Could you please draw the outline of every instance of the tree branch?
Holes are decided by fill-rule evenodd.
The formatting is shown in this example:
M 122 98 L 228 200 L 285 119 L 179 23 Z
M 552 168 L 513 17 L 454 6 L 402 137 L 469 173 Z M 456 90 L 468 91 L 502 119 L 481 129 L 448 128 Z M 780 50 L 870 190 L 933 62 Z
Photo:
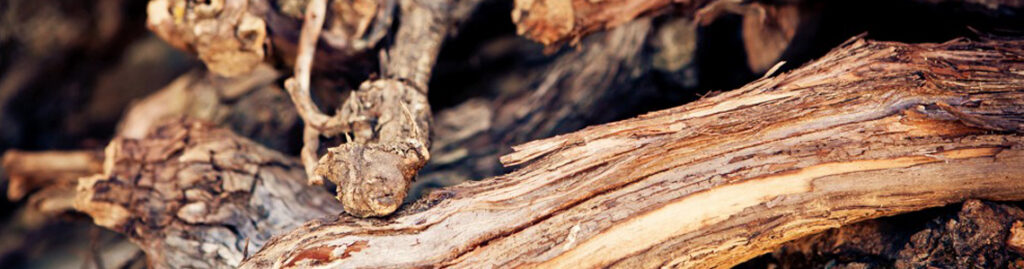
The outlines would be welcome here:
M 1024 68 L 1024 41 L 964 41 L 919 45 L 853 40 L 823 58 L 796 70 L 690 104 L 523 145 L 501 160 L 510 165 L 531 163 L 512 174 L 440 190 L 389 218 L 316 220 L 274 239 L 241 267 L 419 266 L 442 265 L 461 267 L 519 266 L 726 267 L 769 251 L 781 243 L 841 225 L 975 198 L 995 200 L 1024 200 L 1024 138 L 1021 133 L 1024 94 L 1021 77 L 1013 71 Z

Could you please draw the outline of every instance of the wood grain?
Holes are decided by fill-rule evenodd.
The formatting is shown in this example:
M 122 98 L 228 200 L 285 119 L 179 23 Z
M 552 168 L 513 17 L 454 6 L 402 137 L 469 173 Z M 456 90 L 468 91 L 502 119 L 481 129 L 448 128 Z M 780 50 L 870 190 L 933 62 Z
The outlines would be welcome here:
M 275 239 L 241 265 L 245 268 L 284 267 L 406 267 L 413 266 L 492 267 L 661 267 L 713 268 L 730 266 L 768 251 L 784 242 L 852 222 L 949 204 L 971 198 L 995 200 L 1024 200 L 1024 139 L 1021 135 L 1024 110 L 1024 42 L 956 40 L 941 44 L 914 45 L 853 39 L 819 60 L 787 73 L 756 81 L 742 88 L 675 108 L 518 146 L 502 162 L 525 167 L 506 175 L 440 190 L 389 218 L 315 220 Z

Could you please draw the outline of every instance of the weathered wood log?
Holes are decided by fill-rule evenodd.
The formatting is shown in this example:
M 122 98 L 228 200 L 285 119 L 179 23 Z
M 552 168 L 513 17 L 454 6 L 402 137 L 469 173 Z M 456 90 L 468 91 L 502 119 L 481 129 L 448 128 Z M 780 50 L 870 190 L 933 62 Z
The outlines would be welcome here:
M 340 215 L 336 220 L 315 220 L 273 240 L 242 264 L 242 268 L 287 267 L 360 267 L 438 265 L 461 267 L 520 266 L 561 267 L 646 267 L 669 266 L 712 268 L 730 266 L 773 249 L 784 242 L 844 224 L 977 198 L 995 200 L 1024 200 L 1024 100 L 1024 76 L 1024 41 L 952 41 L 947 43 L 912 45 L 854 39 L 820 59 L 797 70 L 755 82 L 741 88 L 686 105 L 519 146 L 501 160 L 508 165 L 530 164 L 508 175 L 440 190 L 386 219 L 358 219 Z
M 322 216 L 341 214 L 341 206 L 327 191 L 304 184 L 304 173 L 297 160 L 282 155 L 236 135 L 225 129 L 215 128 L 208 124 L 190 120 L 175 119 L 155 126 L 143 139 L 115 138 L 106 149 L 103 173 L 80 179 L 74 200 L 75 209 L 91 216 L 96 224 L 126 235 L 146 253 L 149 265 L 159 268 L 197 267 L 201 268 L 237 266 L 245 256 L 260 248 L 271 236 L 289 230 L 305 221 Z

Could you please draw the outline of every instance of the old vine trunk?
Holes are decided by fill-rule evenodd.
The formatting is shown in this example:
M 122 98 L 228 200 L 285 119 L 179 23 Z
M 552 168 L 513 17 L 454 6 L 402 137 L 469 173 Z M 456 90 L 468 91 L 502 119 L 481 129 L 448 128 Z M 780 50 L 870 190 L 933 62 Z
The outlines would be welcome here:
M 330 220 L 315 220 L 274 239 L 242 264 L 244 268 L 349 266 L 354 267 L 447 265 L 455 267 L 526 266 L 580 267 L 601 266 L 632 267 L 676 266 L 706 268 L 730 266 L 768 251 L 787 241 L 849 223 L 972 199 L 1024 200 L 1024 148 L 1022 144 L 1024 41 L 952 41 L 947 43 L 912 45 L 854 39 L 819 60 L 791 72 L 757 81 L 742 88 L 682 106 L 523 145 L 502 159 L 508 165 L 528 164 L 512 174 L 440 190 L 386 219 L 359 219 L 343 216 Z

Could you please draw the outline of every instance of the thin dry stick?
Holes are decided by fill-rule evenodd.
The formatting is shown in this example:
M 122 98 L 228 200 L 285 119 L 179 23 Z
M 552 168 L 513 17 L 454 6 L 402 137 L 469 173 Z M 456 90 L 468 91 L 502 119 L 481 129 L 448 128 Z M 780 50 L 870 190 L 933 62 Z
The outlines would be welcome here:
M 308 4 L 306 9 L 305 18 L 300 35 L 299 46 L 294 69 L 294 76 L 285 81 L 285 86 L 300 115 L 308 126 L 312 126 L 317 129 L 322 129 L 330 117 L 322 113 L 313 101 L 310 95 L 310 78 L 314 54 L 316 50 L 316 46 L 323 26 L 326 9 L 326 0 L 311 0 Z
M 323 114 L 312 99 L 310 93 L 310 80 L 315 52 L 325 19 L 327 4 L 327 0 L 311 0 L 306 7 L 305 20 L 302 26 L 294 70 L 294 76 L 286 80 L 285 86 L 297 110 L 304 121 L 306 126 L 303 133 L 303 144 L 301 158 L 308 176 L 309 184 L 322 184 L 323 178 L 313 173 L 317 163 L 317 151 L 319 147 L 319 135 L 326 133 L 337 133 L 347 131 L 348 126 L 341 120 L 332 120 L 331 116 Z M 339 119 L 343 117 L 333 117 Z

